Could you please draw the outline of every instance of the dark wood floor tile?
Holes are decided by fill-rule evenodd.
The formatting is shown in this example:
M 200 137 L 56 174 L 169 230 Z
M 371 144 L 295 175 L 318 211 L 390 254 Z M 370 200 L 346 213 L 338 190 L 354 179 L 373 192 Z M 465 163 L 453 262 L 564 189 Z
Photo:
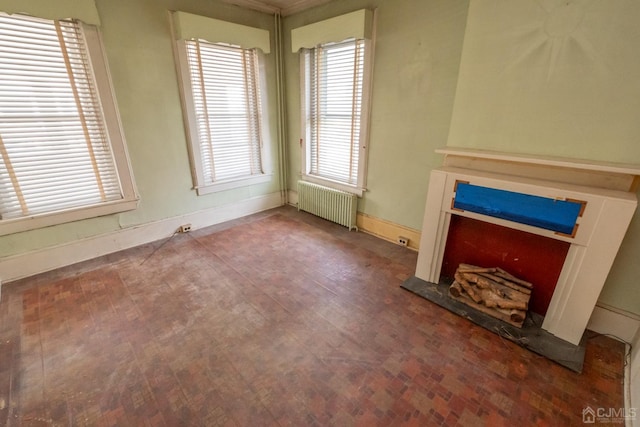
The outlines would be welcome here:
M 584 373 L 575 374 L 398 287 L 415 270 L 416 252 L 288 208 L 281 208 L 184 234 L 5 285 L 0 306 L 0 400 L 0 424 L 11 426 L 67 425 L 84 426 L 372 426 L 579 425 L 584 406 L 621 408 L 624 346 L 608 337 L 589 335 Z

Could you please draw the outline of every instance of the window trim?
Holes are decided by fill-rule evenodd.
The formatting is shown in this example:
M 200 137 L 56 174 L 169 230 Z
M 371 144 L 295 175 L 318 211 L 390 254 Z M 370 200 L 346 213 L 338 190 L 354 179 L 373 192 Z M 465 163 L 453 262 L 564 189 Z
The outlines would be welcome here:
M 98 96 L 103 113 L 105 126 L 119 179 L 123 196 L 121 200 L 74 208 L 8 219 L 0 220 L 0 236 L 76 221 L 137 209 L 139 202 L 139 198 L 133 175 L 125 138 L 119 114 L 111 77 L 101 35 L 97 27 L 79 22 L 85 41 Z
M 270 143 L 269 121 L 264 118 L 268 109 L 266 91 L 266 78 L 264 53 L 259 49 L 255 48 L 258 64 L 257 86 L 261 96 L 259 98 L 262 114 L 260 127 L 262 140 L 260 148 L 262 174 L 218 181 L 213 183 L 205 183 L 199 146 L 199 140 L 195 107 L 193 101 L 193 95 L 188 64 L 186 44 L 188 40 L 176 39 L 174 46 L 174 53 L 178 76 L 183 115 L 193 186 L 199 196 L 232 189 L 270 182 L 272 178 L 270 151 L 268 148 Z
M 370 122 L 371 98 L 372 90 L 373 54 L 374 47 L 373 41 L 368 39 L 360 39 L 364 41 L 364 53 L 362 99 L 359 135 L 359 150 L 357 180 L 357 184 L 353 185 L 323 177 L 311 174 L 310 136 L 310 114 L 311 84 L 309 80 L 309 73 L 307 56 L 311 54 L 311 49 L 300 49 L 300 61 L 301 127 L 301 176 L 303 180 L 327 186 L 336 189 L 353 193 L 361 197 L 366 190 L 366 184 L 368 161 Z M 317 45 L 314 49 L 330 44 L 335 44 L 332 42 Z

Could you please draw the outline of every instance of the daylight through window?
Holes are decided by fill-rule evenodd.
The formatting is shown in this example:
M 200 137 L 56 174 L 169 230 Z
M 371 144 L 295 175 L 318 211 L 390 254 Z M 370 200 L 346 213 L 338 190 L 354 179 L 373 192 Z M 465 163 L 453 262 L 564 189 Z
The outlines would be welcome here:
M 257 49 L 247 49 L 228 45 L 195 40 L 184 41 L 187 59 L 193 117 L 191 125 L 194 130 L 191 136 L 198 179 L 198 188 L 221 183 L 264 175 L 262 153 L 262 121 Z
M 365 145 L 363 131 L 363 119 L 365 112 L 365 56 L 366 42 L 362 40 L 353 40 L 345 42 L 325 44 L 304 52 L 304 65 L 306 84 L 306 138 L 307 142 L 306 153 L 307 175 L 361 188 L 363 184 L 363 160 Z
M 0 221 L 34 217 L 118 202 L 125 198 L 95 82 L 81 24 L 68 20 L 56 21 L 0 14 Z

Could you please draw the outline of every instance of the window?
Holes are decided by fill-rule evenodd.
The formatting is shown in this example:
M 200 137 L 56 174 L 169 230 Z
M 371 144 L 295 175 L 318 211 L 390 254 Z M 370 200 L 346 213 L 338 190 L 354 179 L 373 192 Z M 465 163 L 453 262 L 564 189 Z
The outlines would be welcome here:
M 364 188 L 365 164 L 367 139 L 368 71 L 369 67 L 368 42 L 363 39 L 323 44 L 311 49 L 304 50 L 302 55 L 304 75 L 303 104 L 305 108 L 305 147 L 303 153 L 306 178 L 360 194 Z
M 212 43 L 202 40 L 180 40 L 178 49 L 183 71 L 183 88 L 191 148 L 192 163 L 198 195 L 271 180 L 264 168 L 262 105 L 259 52 L 255 48 L 249 49 L 222 43 Z
M 0 235 L 136 208 L 137 200 L 119 122 L 97 29 L 71 20 L 50 20 L 12 15 L 0 14 Z

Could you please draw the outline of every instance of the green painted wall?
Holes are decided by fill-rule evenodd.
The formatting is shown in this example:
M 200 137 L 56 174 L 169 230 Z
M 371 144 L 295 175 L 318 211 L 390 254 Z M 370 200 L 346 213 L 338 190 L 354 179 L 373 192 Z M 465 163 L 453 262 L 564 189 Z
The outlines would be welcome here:
M 376 41 L 374 62 L 370 138 L 368 158 L 367 191 L 359 203 L 359 210 L 367 214 L 416 229 L 421 228 L 430 169 L 441 165 L 442 157 L 434 153 L 435 149 L 446 145 L 456 85 L 468 4 L 468 0 L 392 0 L 341 0 L 285 18 L 283 31 L 287 88 L 289 167 L 289 188 L 294 189 L 301 170 L 300 125 L 299 55 L 291 52 L 290 29 L 363 8 L 376 9 Z
M 516 152 L 640 164 L 640 55 L 640 33 L 637 29 L 640 21 L 640 2 L 541 2 L 534 0 L 507 2 L 499 0 L 471 0 L 448 145 Z M 637 259 L 640 252 L 640 215 L 637 211 L 600 297 L 600 303 L 640 315 L 640 264 Z
M 535 0 L 522 0 L 506 3 L 501 0 L 472 1 L 470 5 L 454 110 L 448 144 L 454 146 L 561 156 L 618 162 L 640 163 L 640 122 L 638 116 L 640 102 L 640 60 L 638 53 L 640 33 L 637 29 L 640 21 L 640 2 L 542 2 Z
M 101 22 L 101 30 L 134 174 L 141 199 L 139 208 L 134 211 L 66 224 L 0 237 L 0 257 L 17 254 L 64 243 L 140 224 L 176 216 L 274 192 L 279 190 L 277 161 L 275 67 L 274 54 L 265 55 L 268 91 L 271 154 L 273 179 L 268 183 L 198 197 L 192 188 L 192 183 L 169 26 L 168 10 L 179 10 L 265 29 L 271 32 L 272 52 L 274 45 L 274 18 L 269 15 L 211 1 L 197 0 L 95 0 Z

